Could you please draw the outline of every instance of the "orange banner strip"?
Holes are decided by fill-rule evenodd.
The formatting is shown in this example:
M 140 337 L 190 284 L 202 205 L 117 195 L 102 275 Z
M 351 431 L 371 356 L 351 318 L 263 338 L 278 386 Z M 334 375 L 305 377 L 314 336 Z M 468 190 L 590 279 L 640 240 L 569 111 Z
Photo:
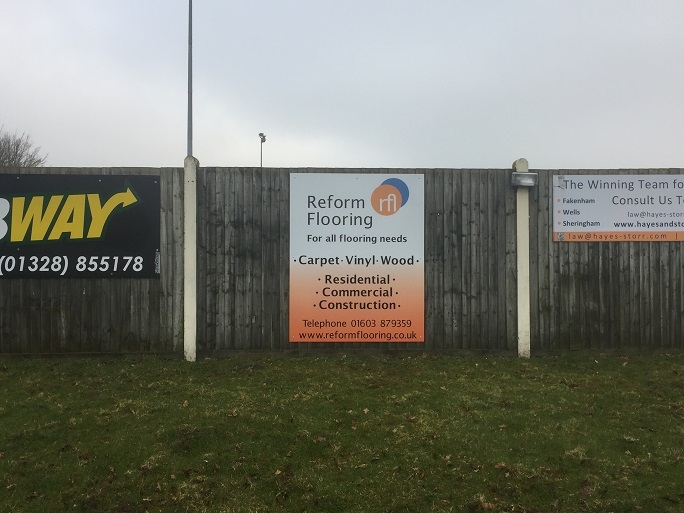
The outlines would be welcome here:
M 563 242 L 655 242 L 684 241 L 684 232 L 626 232 L 622 231 L 618 232 L 592 232 L 589 231 L 585 232 L 553 232 L 553 240 Z

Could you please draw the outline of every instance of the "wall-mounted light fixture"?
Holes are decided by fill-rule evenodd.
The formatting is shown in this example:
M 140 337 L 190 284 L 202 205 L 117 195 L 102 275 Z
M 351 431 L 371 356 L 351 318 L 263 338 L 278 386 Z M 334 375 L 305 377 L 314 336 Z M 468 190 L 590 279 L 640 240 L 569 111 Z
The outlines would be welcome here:
M 538 183 L 538 174 L 530 172 L 517 172 L 513 171 L 511 175 L 511 185 L 515 187 L 535 187 Z

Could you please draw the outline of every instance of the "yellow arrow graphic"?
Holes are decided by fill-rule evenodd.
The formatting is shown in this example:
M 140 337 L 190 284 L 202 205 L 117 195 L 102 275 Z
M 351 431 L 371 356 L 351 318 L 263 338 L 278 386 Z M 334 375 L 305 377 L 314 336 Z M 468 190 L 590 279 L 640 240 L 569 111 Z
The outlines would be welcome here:
M 101 204 L 99 194 L 88 194 L 87 197 L 92 217 L 92 221 L 89 228 L 87 236 L 88 239 L 101 237 L 106 223 L 110 215 L 120 206 L 124 208 L 136 203 L 138 199 L 129 187 L 125 192 L 116 193 L 103 204 Z

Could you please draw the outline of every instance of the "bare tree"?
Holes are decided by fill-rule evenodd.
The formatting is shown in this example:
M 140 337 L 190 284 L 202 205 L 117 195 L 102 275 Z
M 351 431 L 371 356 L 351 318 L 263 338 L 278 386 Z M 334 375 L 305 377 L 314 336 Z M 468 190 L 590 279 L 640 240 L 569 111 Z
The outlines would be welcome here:
M 0 127 L 0 167 L 35 167 L 42 166 L 47 159 L 47 155 L 42 155 L 39 147 L 34 147 L 29 134 L 23 133 L 20 135 L 16 133 L 11 134 L 4 131 L 4 127 Z

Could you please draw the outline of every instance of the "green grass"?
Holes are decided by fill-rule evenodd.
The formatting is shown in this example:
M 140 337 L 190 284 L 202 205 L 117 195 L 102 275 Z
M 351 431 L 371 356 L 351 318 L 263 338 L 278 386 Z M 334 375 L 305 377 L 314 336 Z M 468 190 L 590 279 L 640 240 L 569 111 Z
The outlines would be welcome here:
M 153 358 L 113 360 L 0 360 L 0 512 L 264 512 L 268 511 L 371 512 L 489 511 L 494 512 L 684 512 L 684 355 L 620 357 L 583 354 L 523 361 L 514 358 L 430 356 L 244 356 L 190 363 Z

